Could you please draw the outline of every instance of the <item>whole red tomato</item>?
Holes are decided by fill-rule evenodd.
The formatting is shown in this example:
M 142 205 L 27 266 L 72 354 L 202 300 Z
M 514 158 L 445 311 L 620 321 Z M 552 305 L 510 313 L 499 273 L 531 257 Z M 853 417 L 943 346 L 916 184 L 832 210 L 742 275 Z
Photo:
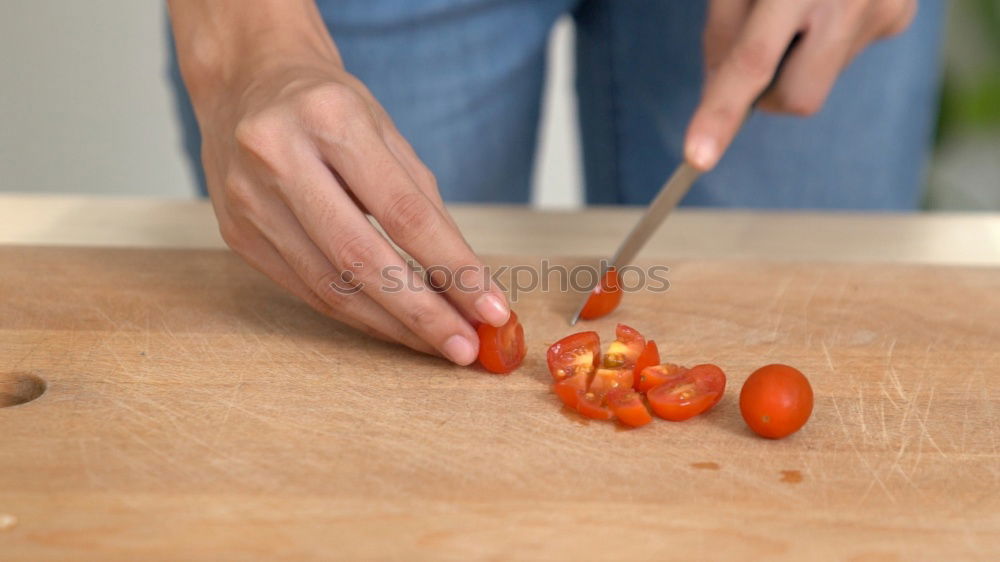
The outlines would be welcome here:
M 813 407 L 813 392 L 807 379 L 799 370 L 786 365 L 774 364 L 762 367 L 750 375 L 744 384 L 740 396 L 740 410 L 745 421 L 752 430 L 763 437 L 774 439 L 780 439 L 798 431 L 809 420 Z

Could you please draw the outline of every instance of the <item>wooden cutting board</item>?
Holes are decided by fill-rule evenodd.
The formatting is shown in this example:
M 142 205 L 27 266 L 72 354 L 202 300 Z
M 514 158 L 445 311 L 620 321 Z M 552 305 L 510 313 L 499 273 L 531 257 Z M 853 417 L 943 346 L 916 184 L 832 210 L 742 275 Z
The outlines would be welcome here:
M 587 559 L 832 558 L 860 560 L 991 558 L 1000 552 L 1000 269 L 729 261 L 670 262 L 670 292 L 630 294 L 615 315 L 586 325 L 608 337 L 621 320 L 659 341 L 665 358 L 680 363 L 716 362 L 730 375 L 727 395 L 714 411 L 685 423 L 663 422 L 630 432 L 607 423 L 586 423 L 561 409 L 550 388 L 543 356 L 547 345 L 570 332 L 565 323 L 574 295 L 530 293 L 515 304 L 528 332 L 529 352 L 521 370 L 504 378 L 364 339 L 308 310 L 227 252 L 0 247 L 0 406 L 44 392 L 37 400 L 0 409 L 0 559 L 257 559 Z M 771 362 L 790 362 L 810 376 L 817 397 L 813 418 L 801 432 L 783 441 L 760 440 L 745 428 L 736 406 L 739 388 L 752 369 Z M 538 262 L 522 257 L 492 260 L 493 264 Z

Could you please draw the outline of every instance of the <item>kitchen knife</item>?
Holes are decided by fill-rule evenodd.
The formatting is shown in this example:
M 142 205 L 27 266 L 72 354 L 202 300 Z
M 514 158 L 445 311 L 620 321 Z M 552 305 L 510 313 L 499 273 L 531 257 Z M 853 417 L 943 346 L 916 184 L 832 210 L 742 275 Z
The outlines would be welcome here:
M 609 268 L 619 269 L 623 266 L 631 263 L 658 228 L 688 192 L 694 183 L 701 175 L 702 171 L 692 166 L 685 160 L 680 164 L 662 187 L 644 214 L 626 237 L 609 261 L 602 261 L 600 274 L 585 292 L 570 321 L 571 326 L 576 324 L 594 289 L 603 279 Z M 772 88 L 792 51 L 801 39 L 801 34 L 796 34 L 790 42 L 777 67 L 771 81 L 754 102 L 744 122 L 749 118 L 760 99 Z

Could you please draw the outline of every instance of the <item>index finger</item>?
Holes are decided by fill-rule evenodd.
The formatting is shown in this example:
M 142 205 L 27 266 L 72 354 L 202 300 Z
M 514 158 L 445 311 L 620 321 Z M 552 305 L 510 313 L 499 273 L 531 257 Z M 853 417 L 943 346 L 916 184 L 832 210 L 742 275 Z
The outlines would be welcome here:
M 715 166 L 734 138 L 756 99 L 771 81 L 786 49 L 798 31 L 803 18 L 801 3 L 778 0 L 760 0 L 752 10 L 745 26 L 716 72 L 710 77 L 704 89 L 701 101 L 688 128 L 685 145 L 685 159 L 700 170 L 709 170 Z
M 320 141 L 324 156 L 345 180 L 349 188 L 378 221 L 391 239 L 432 273 L 433 285 L 444 288 L 446 297 L 466 316 L 499 327 L 508 321 L 510 313 L 504 294 L 496 287 L 491 287 L 488 271 L 441 207 L 419 187 L 376 128 L 359 127 L 350 143 L 333 146 Z

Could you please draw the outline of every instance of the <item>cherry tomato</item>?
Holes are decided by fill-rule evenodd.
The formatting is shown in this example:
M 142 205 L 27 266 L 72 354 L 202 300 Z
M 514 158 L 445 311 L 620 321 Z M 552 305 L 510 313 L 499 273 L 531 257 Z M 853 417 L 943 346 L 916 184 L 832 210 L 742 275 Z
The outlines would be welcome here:
M 594 396 L 598 403 L 603 403 L 605 396 L 612 391 L 620 389 L 629 389 L 633 388 L 633 371 L 630 369 L 619 368 L 615 369 L 601 368 L 596 371 L 591 381 L 588 391 Z
M 652 421 L 652 417 L 639 394 L 629 389 L 615 389 L 609 393 L 606 399 L 608 406 L 614 415 L 624 424 L 631 427 L 640 427 L 649 423 Z
M 518 367 L 524 359 L 526 351 L 523 328 L 519 322 L 516 314 L 512 310 L 509 320 L 503 327 L 497 328 L 484 323 L 479 326 L 477 330 L 480 342 L 478 360 L 485 369 L 496 374 L 505 374 L 509 373 Z
M 798 370 L 786 365 L 775 364 L 762 367 L 750 375 L 743 385 L 740 396 L 740 410 L 745 421 L 754 432 L 766 438 L 779 439 L 798 431 L 808 420 L 813 408 L 813 393 L 808 379 Z
M 553 385 L 553 390 L 563 403 L 567 407 L 575 410 L 581 396 L 585 393 L 585 389 L 579 389 L 575 384 L 571 384 L 567 381 L 558 382 Z
M 638 331 L 624 324 L 617 324 L 616 329 L 616 340 L 610 344 L 604 358 L 603 365 L 607 368 L 617 368 L 634 369 L 638 359 L 645 349 L 645 339 Z
M 633 370 L 634 376 L 634 386 L 635 390 L 641 390 L 639 386 L 640 376 L 645 368 L 660 364 L 660 357 L 657 345 L 654 340 L 648 340 L 644 349 L 637 359 Z
M 643 369 L 636 378 L 635 383 L 636 390 L 645 393 L 681 375 L 689 369 L 672 363 L 666 363 L 661 365 L 654 365 Z
M 593 373 L 600 360 L 600 339 L 596 332 L 590 331 L 573 334 L 558 341 L 549 348 L 547 354 L 547 361 L 550 372 L 556 382 L 581 373 L 587 374 L 589 383 L 589 375 Z
M 726 378 L 722 370 L 714 365 L 707 364 L 695 366 L 647 392 L 647 397 L 653 410 L 658 416 L 671 421 L 683 421 L 707 411 L 719 401 L 724 393 Z
M 568 377 L 559 382 L 562 384 L 573 387 L 586 392 L 590 383 L 591 375 L 585 372 L 581 372 Z
M 610 268 L 605 274 L 604 279 L 593 291 L 581 312 L 580 317 L 588 320 L 602 317 L 614 311 L 618 306 L 622 297 L 622 292 L 620 287 L 617 273 L 614 268 Z
M 553 390 L 564 404 L 587 418 L 599 420 L 609 420 L 614 416 L 610 409 L 601 406 L 598 400 L 591 394 L 582 390 L 566 381 L 555 383 Z

